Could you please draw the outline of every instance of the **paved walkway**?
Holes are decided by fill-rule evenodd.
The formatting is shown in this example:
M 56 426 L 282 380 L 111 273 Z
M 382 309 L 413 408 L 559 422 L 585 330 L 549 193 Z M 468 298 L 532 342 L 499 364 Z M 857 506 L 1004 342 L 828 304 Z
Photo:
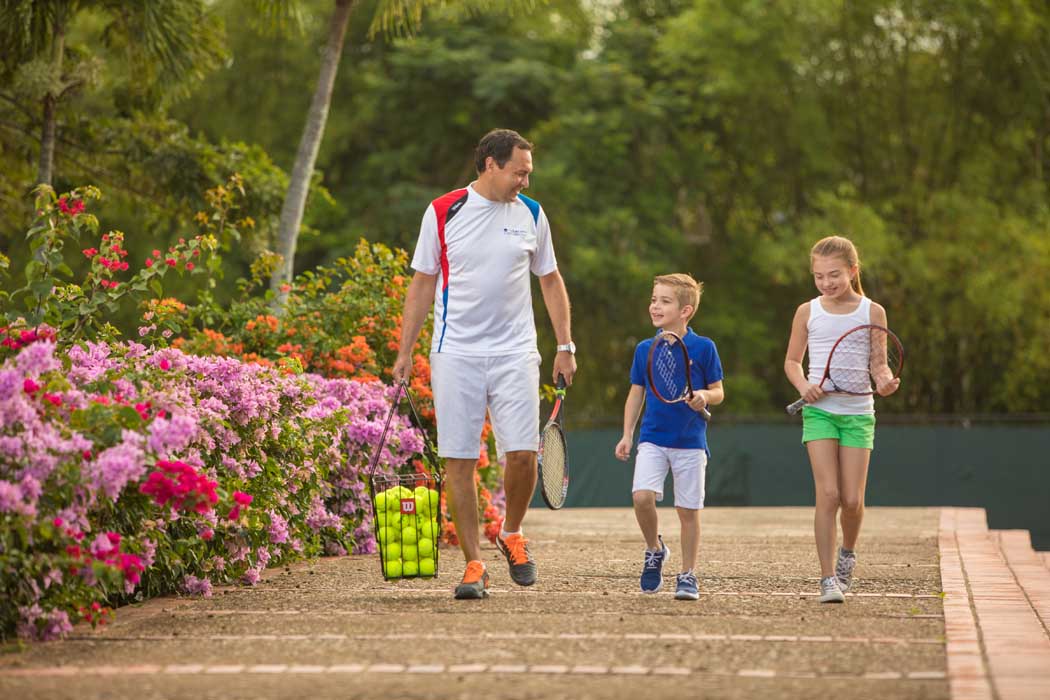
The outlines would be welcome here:
M 701 600 L 677 602 L 669 591 L 650 597 L 637 592 L 641 548 L 632 512 L 625 509 L 534 510 L 525 524 L 540 566 L 540 583 L 526 590 L 513 586 L 494 547 L 486 549 L 495 589 L 486 601 L 454 601 L 449 594 L 461 571 L 458 552 L 446 551 L 437 580 L 384 583 L 375 556 L 327 559 L 270 570 L 259 587 L 220 589 L 212 599 L 166 598 L 118 611 L 117 622 L 96 632 L 78 628 L 71 639 L 0 657 L 0 697 L 9 698 L 310 698 L 614 698 L 684 692 L 699 697 L 1001 698 L 1050 697 L 1050 570 L 1020 533 L 987 531 L 982 510 L 869 508 L 859 555 L 857 591 L 841 607 L 815 604 L 817 566 L 812 541 L 810 508 L 710 508 L 703 515 Z M 661 511 L 662 532 L 672 549 L 671 570 L 678 561 L 675 514 Z

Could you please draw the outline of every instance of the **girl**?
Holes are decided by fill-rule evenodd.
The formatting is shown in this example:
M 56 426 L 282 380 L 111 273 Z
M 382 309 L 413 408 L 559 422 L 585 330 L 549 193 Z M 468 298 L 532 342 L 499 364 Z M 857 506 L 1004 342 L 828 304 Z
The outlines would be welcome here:
M 849 329 L 864 324 L 887 325 L 885 309 L 865 296 L 861 284 L 858 254 L 852 242 L 844 237 L 832 236 L 818 241 L 811 250 L 811 270 L 820 296 L 799 306 L 795 314 L 784 366 L 787 377 L 807 403 L 803 410 L 803 442 L 807 448 L 815 484 L 816 500 L 814 528 L 817 551 L 821 569 L 820 603 L 841 603 L 851 586 L 856 557 L 854 551 L 863 517 L 865 488 L 869 461 L 874 441 L 875 416 L 873 397 L 827 393 L 818 386 L 830 351 L 836 340 Z M 876 392 L 885 397 L 898 389 L 899 379 L 889 376 L 876 377 Z M 835 559 L 836 515 L 841 506 L 842 544 Z M 809 358 L 809 377 L 803 372 L 802 359 L 807 350 Z

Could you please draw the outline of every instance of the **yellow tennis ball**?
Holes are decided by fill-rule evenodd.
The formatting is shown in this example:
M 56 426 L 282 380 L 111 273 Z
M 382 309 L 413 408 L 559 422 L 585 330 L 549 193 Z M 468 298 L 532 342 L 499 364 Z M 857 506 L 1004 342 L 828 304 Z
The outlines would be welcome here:
M 396 542 L 390 542 L 385 545 L 384 552 L 384 559 L 388 561 L 393 560 L 401 559 L 402 550 L 401 546 Z
M 429 558 L 433 557 L 434 550 L 433 541 L 428 538 L 421 538 L 418 542 L 417 546 L 420 557 Z
M 429 516 L 431 510 L 426 487 L 417 487 L 414 497 L 417 515 Z
M 400 560 L 389 560 L 384 563 L 384 572 L 387 578 L 401 578 L 403 574 L 403 567 Z
M 375 495 L 375 505 L 377 513 L 386 510 L 387 506 L 387 497 L 386 492 L 381 492 Z
M 381 528 L 387 526 L 387 513 L 385 510 L 377 511 L 376 520 L 377 526 Z
M 419 557 L 418 549 L 416 545 L 406 544 L 401 547 L 401 554 L 402 558 L 406 563 L 410 561 L 418 563 Z
M 435 575 L 435 561 L 431 558 L 421 559 L 419 563 L 419 575 L 426 577 L 431 577 Z
M 402 568 L 403 576 L 407 577 L 412 576 L 416 576 L 420 573 L 420 569 L 418 564 L 414 561 L 405 561 Z
M 418 538 L 418 534 L 416 528 L 409 526 L 402 529 L 401 534 L 401 540 L 406 544 L 413 544 L 417 542 Z
M 417 534 L 419 539 L 425 539 L 435 540 L 439 532 L 435 519 L 427 519 L 418 523 L 418 529 Z
M 440 495 L 437 490 L 432 489 L 428 489 L 428 495 L 430 506 L 431 513 L 437 513 L 439 507 L 440 499 Z

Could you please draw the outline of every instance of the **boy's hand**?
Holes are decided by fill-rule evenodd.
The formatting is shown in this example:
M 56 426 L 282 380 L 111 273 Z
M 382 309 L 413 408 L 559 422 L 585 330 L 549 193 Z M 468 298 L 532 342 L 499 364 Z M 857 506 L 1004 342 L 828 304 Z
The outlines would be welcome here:
M 704 392 L 702 391 L 696 391 L 687 399 L 687 403 L 692 410 L 699 412 L 708 405 L 707 398 Z
M 616 446 L 615 451 L 615 456 L 622 461 L 626 461 L 629 459 L 633 440 L 628 437 L 623 437 Z

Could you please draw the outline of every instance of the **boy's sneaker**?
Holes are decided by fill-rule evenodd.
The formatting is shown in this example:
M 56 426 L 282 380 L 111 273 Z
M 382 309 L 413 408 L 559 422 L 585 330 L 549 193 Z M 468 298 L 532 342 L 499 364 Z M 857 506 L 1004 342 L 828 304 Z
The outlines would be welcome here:
M 456 587 L 454 597 L 458 599 L 480 599 L 488 596 L 489 577 L 485 565 L 480 560 L 468 561 L 461 583 Z
M 840 547 L 838 551 L 838 555 L 835 572 L 840 588 L 843 593 L 849 592 L 852 585 L 853 577 L 853 572 L 856 565 L 856 555 L 854 551 L 850 550 L 848 551 Z
M 660 547 L 659 551 L 653 552 L 646 549 L 642 575 L 640 579 L 641 589 L 643 593 L 655 593 L 659 591 L 662 586 L 663 581 L 662 576 L 662 567 L 666 559 L 670 553 L 659 534 L 658 539 Z
M 820 603 L 844 603 L 844 596 L 839 586 L 838 579 L 834 576 L 829 576 L 821 579 L 820 583 L 821 593 L 819 600 Z
M 521 533 L 516 534 L 510 534 L 504 537 L 497 535 L 496 544 L 508 561 L 511 579 L 520 586 L 529 586 L 535 583 L 537 575 L 537 567 L 529 552 L 527 545 L 528 541 Z
M 698 581 L 696 575 L 691 571 L 677 575 L 677 583 L 675 597 L 678 600 L 699 600 Z

